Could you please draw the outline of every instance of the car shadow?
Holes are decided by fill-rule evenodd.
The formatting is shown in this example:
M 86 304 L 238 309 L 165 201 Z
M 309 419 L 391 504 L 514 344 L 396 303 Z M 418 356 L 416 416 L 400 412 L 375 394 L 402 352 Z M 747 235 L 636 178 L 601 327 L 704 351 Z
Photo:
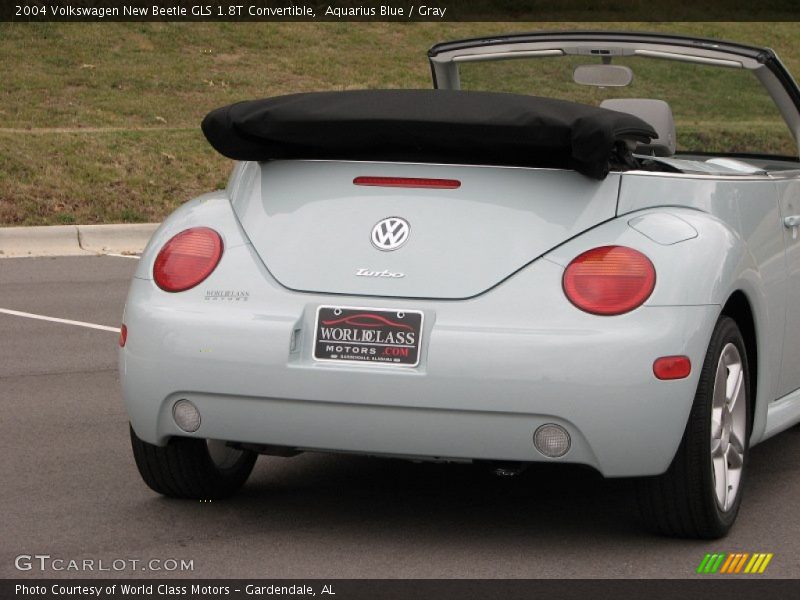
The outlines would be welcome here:
M 539 536 L 563 537 L 614 534 L 639 535 L 634 488 L 630 480 L 605 480 L 593 469 L 572 465 L 533 464 L 521 474 L 511 477 L 495 475 L 490 465 L 415 463 L 393 459 L 317 454 L 307 454 L 293 459 L 261 458 L 247 487 L 236 497 L 236 504 L 254 517 L 248 526 L 256 526 L 260 519 L 323 524 L 327 527 L 345 526 L 352 532 L 354 526 L 373 535 L 377 533 L 448 537 L 484 537 L 514 531 L 534 532 Z
M 228 535 L 263 535 L 290 527 L 299 531 L 337 531 L 349 537 L 413 538 L 418 542 L 458 541 L 468 544 L 489 540 L 509 542 L 536 540 L 561 547 L 591 538 L 642 542 L 653 537 L 640 523 L 633 479 L 605 479 L 591 468 L 576 465 L 535 463 L 517 477 L 496 477 L 488 465 L 421 463 L 363 456 L 308 453 L 292 458 L 261 457 L 247 485 L 232 499 L 202 506 L 202 515 L 226 519 Z M 800 429 L 795 428 L 752 449 L 750 476 L 745 485 L 745 502 L 735 531 L 756 526 L 757 508 L 775 494 L 790 471 L 800 469 Z M 663 538 L 665 545 L 701 545 L 705 542 Z M 161 498 L 153 501 L 171 504 L 176 501 Z

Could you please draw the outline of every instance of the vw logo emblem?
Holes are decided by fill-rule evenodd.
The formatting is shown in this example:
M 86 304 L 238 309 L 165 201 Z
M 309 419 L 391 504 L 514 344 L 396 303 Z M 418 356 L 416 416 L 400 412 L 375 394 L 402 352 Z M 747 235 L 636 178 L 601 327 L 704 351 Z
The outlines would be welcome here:
M 398 217 L 388 217 L 378 222 L 373 228 L 371 234 L 371 241 L 374 247 L 382 251 L 392 251 L 401 247 L 408 239 L 410 232 L 410 225 L 405 219 Z

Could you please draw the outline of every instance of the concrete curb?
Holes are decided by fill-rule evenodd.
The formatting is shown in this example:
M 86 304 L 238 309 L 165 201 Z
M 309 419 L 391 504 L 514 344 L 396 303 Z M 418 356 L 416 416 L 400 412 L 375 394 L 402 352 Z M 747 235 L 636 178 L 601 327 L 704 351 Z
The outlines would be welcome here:
M 155 223 L 141 224 L 79 225 L 22 227 L 8 227 L 0 228 L 0 258 L 59 256 L 87 256 L 111 253 L 120 254 L 138 254 L 142 251 L 159 224 Z

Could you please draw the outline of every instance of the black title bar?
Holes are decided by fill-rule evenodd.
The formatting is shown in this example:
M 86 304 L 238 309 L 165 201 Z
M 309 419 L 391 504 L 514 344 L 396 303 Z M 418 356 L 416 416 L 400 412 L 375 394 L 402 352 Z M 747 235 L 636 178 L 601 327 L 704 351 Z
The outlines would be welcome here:
M 398 22 L 421 21 L 614 21 L 800 21 L 800 2 L 792 0 L 671 0 L 667 2 L 634 0 L 420 0 L 353 1 L 343 0 L 326 2 L 286 0 L 3 0 L 0 10 L 0 21 L 28 22 L 185 21 L 390 21 Z
M 322 580 L 202 580 L 180 579 L 166 580 L 82 579 L 40 580 L 30 579 L 0 580 L 0 597 L 6 600 L 29 598 L 41 600 L 84 600 L 88 598 L 139 600 L 281 600 L 311 598 L 318 600 L 421 600 L 429 598 L 439 600 L 530 600 L 540 598 L 558 600 L 614 600 L 630 598 L 704 600 L 710 597 L 728 597 L 744 600 L 786 599 L 800 597 L 800 581 L 737 577 L 709 577 L 690 580 L 443 580 L 377 580 L 371 579 L 349 580 L 334 579 Z

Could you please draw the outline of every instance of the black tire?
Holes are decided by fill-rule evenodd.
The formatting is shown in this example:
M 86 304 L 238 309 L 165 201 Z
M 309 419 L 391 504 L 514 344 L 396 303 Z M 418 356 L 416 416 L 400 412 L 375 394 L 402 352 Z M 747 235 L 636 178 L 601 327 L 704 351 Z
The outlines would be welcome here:
M 667 536 L 706 539 L 717 539 L 726 535 L 735 521 L 741 502 L 748 458 L 748 441 L 750 436 L 752 407 L 747 353 L 744 341 L 736 322 L 727 316 L 722 316 L 715 326 L 701 372 L 697 391 L 682 441 L 668 470 L 660 476 L 640 479 L 637 483 L 639 507 L 643 521 L 651 530 Z M 720 505 L 714 488 L 715 480 L 711 457 L 712 400 L 718 364 L 722 353 L 729 344 L 733 344 L 739 353 L 742 366 L 746 419 L 741 466 L 737 491 L 731 505 L 724 510 Z
M 167 496 L 177 498 L 208 500 L 225 498 L 233 494 L 243 486 L 253 469 L 257 456 L 254 452 L 245 450 L 232 464 L 219 467 L 212 458 L 206 440 L 194 438 L 172 437 L 166 446 L 161 447 L 140 440 L 131 426 L 130 433 L 131 443 L 136 464 L 143 480 L 155 492 Z

